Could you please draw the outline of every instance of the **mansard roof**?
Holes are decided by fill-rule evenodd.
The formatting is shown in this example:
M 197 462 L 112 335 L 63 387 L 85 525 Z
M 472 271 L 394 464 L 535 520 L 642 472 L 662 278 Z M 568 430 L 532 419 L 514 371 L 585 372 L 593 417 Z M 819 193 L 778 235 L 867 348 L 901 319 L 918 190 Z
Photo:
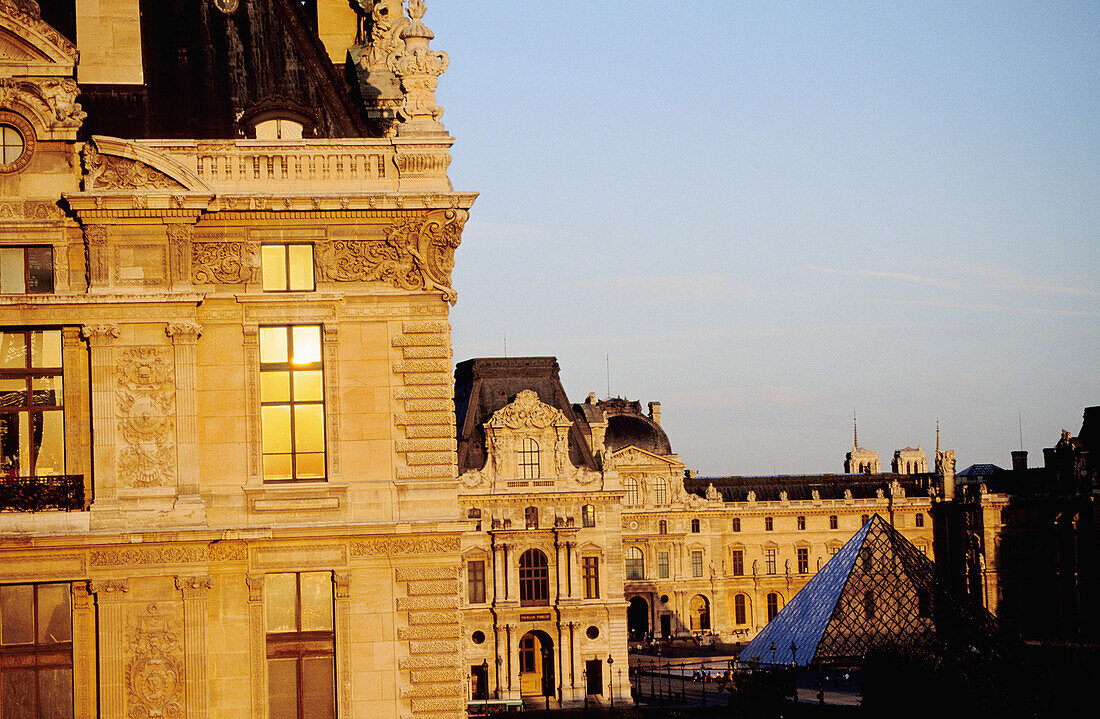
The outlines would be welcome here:
M 782 475 L 768 476 L 692 477 L 684 480 L 685 490 L 703 497 L 708 485 L 713 484 L 725 501 L 747 501 L 749 491 L 753 492 L 757 501 L 779 501 L 781 492 L 786 492 L 789 500 L 811 500 L 815 489 L 821 499 L 843 499 L 846 489 L 850 491 L 853 498 L 873 498 L 880 489 L 888 496 L 893 482 L 897 481 L 909 497 L 928 497 L 931 474 L 904 474 L 883 473 L 870 475 L 864 474 Z
M 212 4 L 183 0 L 141 0 L 144 85 L 81 85 L 81 101 L 89 116 L 84 127 L 85 136 L 106 135 L 139 139 L 160 138 L 229 139 L 241 137 L 240 118 L 260 107 L 307 108 L 316 115 L 315 136 L 329 138 L 368 136 L 360 105 L 343 69 L 332 64 L 317 33 L 300 4 L 291 0 L 243 0 L 239 11 L 229 14 L 213 9 Z
M 605 445 L 616 451 L 631 445 L 651 453 L 659 455 L 672 454 L 671 444 L 665 432 L 657 422 L 642 413 L 640 401 L 618 398 L 598 401 L 597 406 L 606 414 L 608 425 L 605 437 Z
M 585 415 L 574 411 L 560 381 L 558 363 L 555 357 L 510 357 L 506 358 L 475 358 L 457 364 L 455 371 L 455 400 L 459 473 L 484 467 L 487 457 L 483 426 L 496 411 L 513 402 L 522 390 L 535 391 L 543 403 L 559 409 L 572 424 L 569 437 L 569 456 L 573 465 L 595 471 L 598 467 L 589 445 L 591 430 Z

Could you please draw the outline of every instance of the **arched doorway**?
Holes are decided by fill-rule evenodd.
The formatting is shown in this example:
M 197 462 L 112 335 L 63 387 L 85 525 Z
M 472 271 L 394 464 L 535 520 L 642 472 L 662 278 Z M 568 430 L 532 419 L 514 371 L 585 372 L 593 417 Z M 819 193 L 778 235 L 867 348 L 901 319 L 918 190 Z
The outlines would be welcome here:
M 643 597 L 637 596 L 630 600 L 628 610 L 628 633 L 631 640 L 639 640 L 644 639 L 649 630 L 649 606 L 647 601 Z
M 545 632 L 535 630 L 524 634 L 519 644 L 520 691 L 522 696 L 555 696 L 554 660 L 553 641 Z
M 709 608 L 709 602 L 705 596 L 701 595 L 695 595 L 690 601 L 689 605 L 690 623 L 690 628 L 692 632 L 699 632 L 710 630 Z

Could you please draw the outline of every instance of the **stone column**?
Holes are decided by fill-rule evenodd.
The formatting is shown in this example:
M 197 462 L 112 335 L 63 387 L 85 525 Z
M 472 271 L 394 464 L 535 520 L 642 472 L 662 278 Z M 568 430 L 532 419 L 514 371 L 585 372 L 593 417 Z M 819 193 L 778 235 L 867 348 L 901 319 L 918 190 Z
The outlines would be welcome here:
M 350 600 L 350 573 L 336 572 L 333 576 L 334 585 L 335 655 L 336 673 L 337 677 L 336 692 L 337 715 L 343 717 L 352 717 L 352 701 L 351 659 L 349 646 L 351 617 Z
M 252 664 L 251 677 L 252 719 L 267 719 L 267 708 L 266 635 L 264 620 L 263 593 L 263 575 L 246 575 L 246 581 L 249 592 L 249 635 L 250 655 Z
M 99 624 L 98 629 L 100 716 L 110 719 L 125 717 L 125 616 L 126 596 L 129 590 L 128 579 L 115 580 L 92 580 L 90 589 L 96 596 Z
M 503 571 L 504 569 L 503 580 L 504 600 L 511 600 L 514 591 L 511 562 L 509 560 L 509 552 L 510 544 L 501 544 L 503 557 Z
M 86 581 L 76 581 L 71 584 L 73 608 L 72 620 L 73 642 L 72 662 L 74 719 L 95 719 L 97 715 L 97 689 L 95 660 L 96 654 L 96 621 L 94 599 Z
M 518 646 L 520 637 L 517 634 L 517 624 L 505 624 L 507 637 L 506 642 L 506 668 L 508 679 L 508 690 L 509 698 L 515 698 L 518 694 L 520 690 L 518 673 L 519 669 Z
M 555 593 L 556 591 L 555 603 L 559 601 L 563 598 L 563 580 L 565 572 L 562 549 L 563 545 L 555 536 L 554 549 L 555 547 L 555 556 L 554 560 L 555 566 Z
M 95 483 L 95 506 L 105 509 L 117 508 L 117 482 L 115 462 L 116 452 L 115 441 L 115 398 L 116 372 L 113 342 L 119 335 L 118 326 L 111 324 L 83 326 L 82 335 L 89 343 L 90 357 L 92 409 L 91 415 L 92 433 L 94 438 L 93 453 L 93 475 Z
M 199 468 L 197 390 L 196 384 L 197 368 L 197 343 L 202 328 L 196 323 L 172 323 L 167 325 L 165 330 L 173 345 L 175 373 L 177 468 L 177 494 L 185 502 L 202 504 L 199 495 Z
M 177 577 L 174 582 L 183 595 L 184 619 L 185 701 L 186 719 L 205 719 L 207 715 L 206 656 L 206 633 L 208 596 L 212 581 L 210 576 Z
M 506 569 L 502 559 L 502 549 L 501 545 L 494 544 L 492 548 L 493 595 L 491 603 L 495 606 L 497 602 L 504 599 L 502 590 L 503 578 L 503 573 Z

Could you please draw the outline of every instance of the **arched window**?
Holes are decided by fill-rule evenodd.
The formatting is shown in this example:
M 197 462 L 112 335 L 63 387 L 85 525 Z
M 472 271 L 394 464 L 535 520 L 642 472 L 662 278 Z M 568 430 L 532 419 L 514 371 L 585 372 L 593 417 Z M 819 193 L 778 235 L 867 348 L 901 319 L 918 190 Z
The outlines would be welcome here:
M 660 478 L 655 481 L 655 504 L 662 505 L 667 503 L 667 491 L 668 487 L 666 479 Z
M 635 478 L 629 478 L 625 480 L 625 494 L 624 501 L 626 505 L 637 505 L 639 497 L 639 489 L 638 480 Z
M 747 623 L 747 607 L 746 596 L 743 594 L 739 594 L 734 597 L 735 624 L 742 625 Z
M 519 566 L 520 596 L 520 603 L 525 606 L 534 605 L 549 605 L 548 578 L 548 564 L 546 554 L 536 549 L 529 549 L 521 555 Z
M 705 596 L 701 595 L 695 595 L 690 601 L 689 605 L 690 623 L 690 629 L 693 631 L 708 631 L 710 628 L 709 613 L 709 602 Z
M 644 578 L 644 557 L 641 550 L 636 547 L 629 547 L 625 553 L 625 563 L 626 579 L 631 580 L 639 580 Z
M 659 520 L 658 530 L 661 535 L 667 534 L 667 520 Z
M 768 593 L 766 600 L 767 602 L 767 617 L 769 622 L 779 613 L 779 595 L 774 592 Z
M 540 477 L 539 452 L 539 445 L 534 439 L 528 438 L 524 438 L 520 443 L 518 454 L 518 467 L 520 476 L 524 479 L 532 479 Z
M 596 527 L 596 518 L 594 505 L 584 505 L 582 508 L 582 526 L 588 528 Z
M 538 508 L 534 506 L 530 506 L 525 508 L 525 525 L 527 529 L 538 528 Z

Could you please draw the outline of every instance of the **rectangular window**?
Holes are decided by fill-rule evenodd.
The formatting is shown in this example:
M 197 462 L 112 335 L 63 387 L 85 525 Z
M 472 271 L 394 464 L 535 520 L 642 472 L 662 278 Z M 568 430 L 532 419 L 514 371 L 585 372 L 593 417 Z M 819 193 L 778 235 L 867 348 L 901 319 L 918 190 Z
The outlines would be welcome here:
M 261 246 L 262 288 L 264 292 L 281 291 L 311 291 L 315 290 L 313 248 L 312 244 L 266 244 Z
M 596 518 L 594 505 L 584 505 L 582 508 L 582 526 L 586 528 L 592 528 L 596 526 Z
M 269 685 L 269 716 L 273 719 L 335 719 L 334 645 L 332 577 L 330 572 L 271 574 L 265 576 L 266 638 Z
M 923 513 L 917 513 L 915 516 L 915 526 L 919 528 L 924 527 L 924 517 Z
M 65 475 L 62 349 L 61 329 L 40 330 L 9 330 L 0 332 L 0 469 L 6 477 L 35 477 Z
M 269 482 L 308 480 L 323 480 L 326 475 L 326 460 L 321 327 L 317 325 L 304 326 L 260 327 L 260 385 L 263 467 L 263 479 Z
M 777 549 L 767 549 L 764 551 L 765 557 L 765 570 L 766 574 L 772 575 L 776 574 L 776 559 Z
M 827 547 L 827 553 L 831 556 L 835 555 L 838 552 L 840 548 L 839 546 L 831 546 Z
M 25 294 L 54 293 L 53 261 L 53 247 L 33 246 L 35 247 L 0 247 L 0 294 Z
M 691 552 L 692 577 L 703 577 L 703 552 L 698 550 Z
M 599 558 L 594 556 L 585 556 L 583 560 L 584 597 L 587 599 L 594 599 L 599 598 Z
M 866 524 L 869 520 L 869 515 L 867 514 L 862 514 L 861 517 L 861 526 Z
M 691 519 L 691 533 L 700 533 L 700 519 Z
M 829 523 L 830 529 L 834 530 L 838 528 L 838 519 L 837 515 L 830 515 L 829 519 Z
M 731 567 L 733 576 L 744 576 L 744 563 L 743 550 L 732 550 Z
M 58 584 L 0 585 L 0 706 L 3 717 L 25 717 L 60 718 L 73 716 L 72 633 L 70 585 Z
M 668 552 L 657 552 L 658 568 L 658 578 L 669 578 L 669 556 Z
M 797 529 L 801 531 L 806 529 L 806 516 L 797 516 Z
M 799 574 L 809 574 L 809 563 L 808 548 L 802 547 L 797 548 L 797 565 Z
M 468 603 L 473 604 L 485 603 L 485 561 L 472 561 L 467 564 L 468 572 Z
M 732 520 L 732 532 L 741 532 L 741 519 L 738 517 L 734 517 Z
M 773 517 L 765 517 L 765 531 L 773 531 Z

